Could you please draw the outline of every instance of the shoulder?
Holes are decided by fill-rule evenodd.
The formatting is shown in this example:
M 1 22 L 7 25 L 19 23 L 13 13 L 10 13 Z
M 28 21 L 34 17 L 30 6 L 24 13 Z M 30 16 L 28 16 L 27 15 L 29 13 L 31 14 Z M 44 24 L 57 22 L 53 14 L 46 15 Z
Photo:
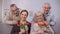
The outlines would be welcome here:
M 12 11 L 10 10 L 9 9 L 6 13 L 6 16 L 11 16 L 12 15 Z
M 50 15 L 50 17 L 54 17 L 54 14 L 50 13 L 49 17 Z
M 21 11 L 23 10 L 19 8 L 20 13 Z
M 31 27 L 31 23 L 27 21 L 27 25 Z
M 10 8 L 7 12 L 7 13 L 11 13 L 11 12 Z

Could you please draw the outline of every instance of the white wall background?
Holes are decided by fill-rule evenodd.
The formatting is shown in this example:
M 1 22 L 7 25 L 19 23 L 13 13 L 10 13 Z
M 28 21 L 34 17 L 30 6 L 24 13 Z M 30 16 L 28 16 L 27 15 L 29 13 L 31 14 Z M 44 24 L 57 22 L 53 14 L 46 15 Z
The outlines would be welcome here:
M 2 16 L 2 0 L 0 0 L 0 33 L 2 34 L 2 18 L 1 20 Z
M 2 0 L 0 0 L 0 20 L 2 17 L 1 18 L 2 15 Z M 0 21 L 2 21 L 1 19 Z
M 51 10 L 53 15 L 54 13 L 55 17 L 56 25 L 55 24 L 54 28 L 57 34 L 59 34 L 60 32 L 60 26 L 59 28 L 60 24 L 60 14 L 59 16 L 60 12 L 60 0 L 3 0 L 3 5 L 2 9 L 3 13 L 2 11 L 2 17 L 4 17 L 4 14 L 7 10 L 4 9 L 9 9 L 10 4 L 14 4 L 13 3 L 17 5 L 19 8 L 23 9 L 27 9 L 28 11 L 32 11 L 34 15 L 34 12 L 41 10 L 42 12 L 42 4 L 46 2 L 50 3 L 52 7 Z M 33 15 L 31 16 L 29 16 L 27 20 L 30 21 L 32 20 Z M 5 30 L 4 32 L 6 33 Z M 6 27 L 5 26 L 5 28 L 6 28 Z

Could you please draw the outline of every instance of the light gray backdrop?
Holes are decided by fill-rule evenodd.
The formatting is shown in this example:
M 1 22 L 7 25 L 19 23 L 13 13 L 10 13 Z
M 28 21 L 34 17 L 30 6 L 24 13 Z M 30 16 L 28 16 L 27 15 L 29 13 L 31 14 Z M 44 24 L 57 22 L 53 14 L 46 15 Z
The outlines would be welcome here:
M 42 13 L 42 7 L 43 3 L 47 2 L 50 3 L 52 8 L 51 9 L 52 14 L 56 15 L 55 16 L 56 26 L 55 24 L 54 28 L 57 34 L 59 34 L 60 32 L 60 0 L 2 0 L 2 17 L 4 20 L 4 14 L 8 11 L 10 4 L 14 4 L 13 3 L 17 5 L 19 8 L 23 9 L 27 9 L 27 10 L 32 12 L 33 14 L 31 15 L 32 14 L 29 15 L 27 20 L 30 22 L 31 22 L 33 17 L 34 12 L 41 10 Z M 2 25 L 3 30 L 2 28 L 2 30 L 3 34 L 9 34 L 10 31 L 6 31 L 9 29 L 7 29 L 8 27 L 4 25 Z M 1 28 L 0 27 L 0 29 L 1 29 Z M 11 29 L 10 28 L 10 30 L 11 30 Z

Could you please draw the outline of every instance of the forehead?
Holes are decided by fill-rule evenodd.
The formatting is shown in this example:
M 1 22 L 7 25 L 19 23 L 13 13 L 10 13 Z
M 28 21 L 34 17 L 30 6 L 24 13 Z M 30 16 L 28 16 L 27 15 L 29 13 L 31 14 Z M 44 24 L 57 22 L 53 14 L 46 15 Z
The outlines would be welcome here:
M 21 14 L 28 14 L 26 12 L 22 12 Z
M 36 17 L 37 16 L 43 15 L 39 12 L 35 13 Z
M 50 8 L 51 7 L 50 4 L 44 4 L 43 7 L 47 7 Z

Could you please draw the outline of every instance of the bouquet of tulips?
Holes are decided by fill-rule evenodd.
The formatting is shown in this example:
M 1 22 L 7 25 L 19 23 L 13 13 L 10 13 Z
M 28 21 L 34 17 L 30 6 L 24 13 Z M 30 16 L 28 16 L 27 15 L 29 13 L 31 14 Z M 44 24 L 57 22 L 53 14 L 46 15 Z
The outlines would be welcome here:
M 41 22 L 37 24 L 41 27 L 39 28 L 42 28 L 49 26 L 48 25 L 48 23 L 46 22 Z
M 25 29 L 25 26 L 29 24 L 30 23 L 25 23 L 21 22 L 17 25 L 20 26 L 20 29 Z

